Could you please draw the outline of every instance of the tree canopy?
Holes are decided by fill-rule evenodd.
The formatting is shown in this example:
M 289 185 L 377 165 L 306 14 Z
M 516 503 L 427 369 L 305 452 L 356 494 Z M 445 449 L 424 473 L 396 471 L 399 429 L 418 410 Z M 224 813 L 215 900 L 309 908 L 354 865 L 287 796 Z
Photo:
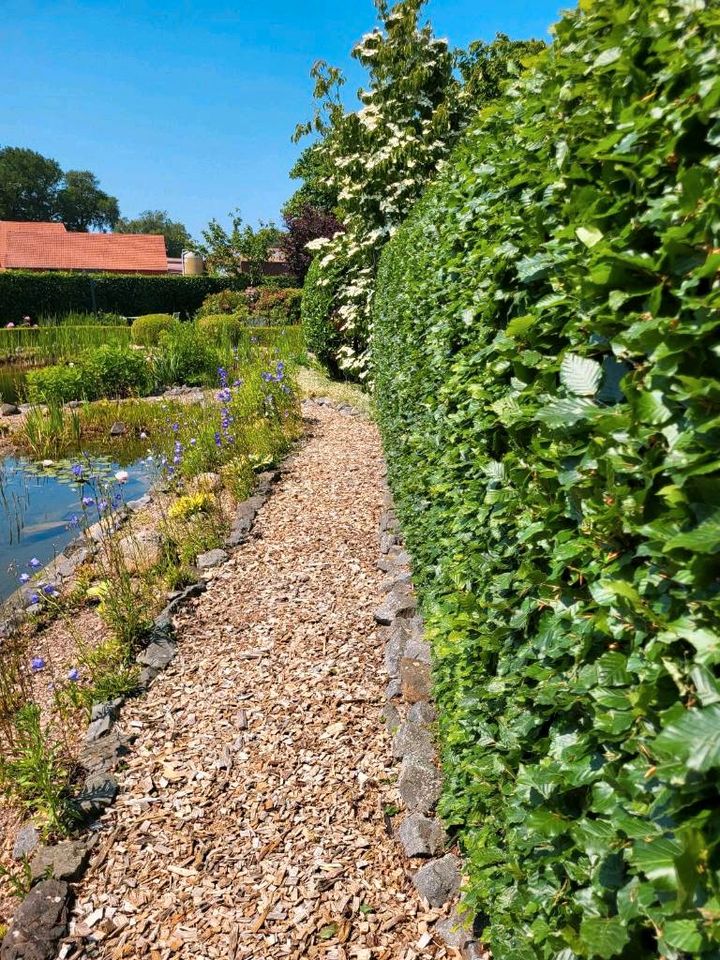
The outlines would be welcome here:
M 0 149 L 0 219 L 32 222 L 43 221 L 61 221 L 70 229 L 79 231 L 112 229 L 119 216 L 118 200 L 101 190 L 96 176 L 90 171 L 71 170 L 64 173 L 58 162 L 30 149 L 8 146 Z
M 192 238 L 183 223 L 171 219 L 167 211 L 159 210 L 145 210 L 133 218 L 119 218 L 115 228 L 118 232 L 137 234 L 160 234 L 164 236 L 166 245 L 166 252 L 169 257 L 180 257 L 183 250 L 192 249 L 194 245 Z
M 278 228 L 272 223 L 262 223 L 256 228 L 244 223 L 240 213 L 237 209 L 231 216 L 231 228 L 229 232 L 215 219 L 211 220 L 206 229 L 202 232 L 203 240 L 200 249 L 212 273 L 236 278 L 248 274 L 253 285 L 259 284 L 263 276 L 263 268 L 270 255 L 271 249 L 278 244 L 281 234 Z

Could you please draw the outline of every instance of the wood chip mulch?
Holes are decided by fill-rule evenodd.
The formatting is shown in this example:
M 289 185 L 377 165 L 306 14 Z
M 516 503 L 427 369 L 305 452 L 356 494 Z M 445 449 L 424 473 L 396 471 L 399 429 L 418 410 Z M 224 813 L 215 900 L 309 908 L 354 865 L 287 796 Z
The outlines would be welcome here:
M 409 866 L 389 832 L 386 809 L 397 800 L 388 739 L 381 718 L 385 682 L 381 645 L 371 614 L 380 601 L 377 528 L 381 505 L 382 452 L 374 424 L 324 407 L 306 407 L 310 435 L 259 516 L 255 534 L 219 571 L 204 594 L 176 620 L 181 653 L 145 696 L 125 706 L 120 728 L 135 739 L 116 804 L 104 818 L 92 866 L 79 888 L 70 937 L 59 956 L 111 958 L 323 958 L 327 960 L 404 960 L 455 955 L 433 940 L 432 928 L 440 913 L 425 907 L 408 882 Z

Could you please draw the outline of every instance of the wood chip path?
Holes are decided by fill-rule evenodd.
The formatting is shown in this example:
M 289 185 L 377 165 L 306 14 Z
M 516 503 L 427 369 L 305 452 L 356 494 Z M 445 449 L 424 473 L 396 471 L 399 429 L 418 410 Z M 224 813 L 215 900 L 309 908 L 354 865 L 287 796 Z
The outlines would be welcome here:
M 122 792 L 103 822 L 92 866 L 79 888 L 70 938 L 59 956 L 111 958 L 323 958 L 327 960 L 398 960 L 449 956 L 445 948 L 433 942 L 432 927 L 439 914 L 423 905 L 408 882 L 408 865 L 388 831 L 387 807 L 397 801 L 388 738 L 381 720 L 384 685 L 382 648 L 371 616 L 380 599 L 376 535 L 382 495 L 382 453 L 374 424 L 324 407 L 306 406 L 310 437 L 293 459 L 259 518 L 256 533 L 217 574 L 206 593 L 176 621 L 181 653 L 145 696 L 125 706 L 120 729 L 136 737 L 126 770 L 120 776 Z

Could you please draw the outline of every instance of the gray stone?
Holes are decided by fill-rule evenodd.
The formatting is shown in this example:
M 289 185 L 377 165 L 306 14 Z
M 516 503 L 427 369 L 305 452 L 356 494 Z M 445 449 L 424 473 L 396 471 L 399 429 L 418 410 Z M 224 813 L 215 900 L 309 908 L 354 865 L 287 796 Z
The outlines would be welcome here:
M 127 570 L 131 573 L 139 573 L 144 572 L 155 566 L 160 560 L 162 549 L 162 537 L 153 530 L 141 530 L 119 541 L 119 548 Z
M 227 552 L 221 549 L 213 549 L 197 556 L 196 565 L 199 570 L 207 570 L 218 566 L 226 562 L 229 558 Z
M 83 813 L 88 816 L 96 816 L 113 803 L 118 791 L 118 782 L 112 774 L 104 772 L 100 772 L 89 776 L 76 800 L 78 806 Z
M 465 944 L 461 951 L 462 960 L 487 960 L 488 956 L 487 950 L 476 940 L 471 940 Z
M 379 546 L 381 554 L 389 555 L 391 548 L 399 543 L 399 537 L 393 530 L 386 530 L 380 534 Z
M 256 487 L 258 494 L 267 494 L 278 480 L 280 476 L 280 471 L 276 469 L 274 470 L 264 471 L 257 475 L 257 487 Z
M 107 771 L 114 770 L 128 753 L 127 741 L 118 734 L 117 730 L 113 730 L 109 735 L 85 745 L 80 754 L 79 760 L 82 767 L 89 772 Z
M 454 908 L 450 916 L 438 922 L 435 927 L 435 933 L 443 940 L 445 944 L 453 949 L 461 952 L 465 950 L 474 939 L 472 927 L 472 921 L 468 914 L 461 914 Z
M 41 845 L 36 850 L 30 862 L 31 874 L 31 879 L 33 883 L 43 879 L 50 878 L 72 882 L 77 881 L 82 876 L 89 859 L 89 848 L 83 843 L 79 841 L 67 840 L 48 846 Z
M 40 839 L 38 831 L 32 823 L 28 822 L 21 826 L 16 835 L 15 841 L 12 854 L 14 860 L 22 860 L 28 857 L 37 847 Z
M 413 635 L 407 620 L 396 620 L 388 630 L 385 651 L 385 667 L 388 674 L 392 679 L 399 676 L 400 663 L 404 655 L 407 644 Z
M 451 899 L 458 891 L 461 883 L 460 862 L 453 854 L 448 854 L 440 859 L 432 861 L 420 868 L 413 878 L 413 883 L 418 892 L 425 898 L 432 907 L 441 907 Z
M 402 693 L 401 683 L 399 679 L 391 679 L 386 688 L 385 693 L 385 700 L 390 701 L 400 698 Z
M 398 838 L 407 857 L 433 857 L 443 852 L 447 838 L 445 831 L 440 821 L 429 818 L 420 813 L 414 812 L 405 818 L 398 829 Z
M 398 523 L 396 515 L 392 508 L 387 508 L 383 510 L 380 519 L 380 529 L 381 533 L 390 530 L 394 531 L 398 529 Z
M 42 612 L 42 605 L 39 603 L 33 603 L 28 605 L 25 609 L 26 614 L 29 616 L 39 616 Z
M 93 703 L 91 710 L 91 721 L 95 721 L 105 717 L 109 717 L 113 720 L 116 720 L 123 702 L 123 697 L 118 697 L 111 701 L 99 702 Z
M 415 615 L 416 609 L 416 600 L 414 594 L 409 588 L 402 586 L 397 586 L 387 595 L 385 601 L 374 613 L 374 617 L 377 623 L 384 625 L 389 625 L 399 618 L 409 618 Z
M 70 890 L 67 883 L 56 880 L 46 880 L 37 884 L 16 910 L 12 923 L 2 942 L 0 953 L 1 960 L 53 960 L 57 955 L 59 944 L 66 934 L 68 929 Z
M 382 592 L 387 593 L 391 592 L 396 586 L 410 587 L 412 584 L 412 574 L 407 570 L 401 570 L 388 576 L 381 584 L 380 588 Z
M 0 415 L 5 417 L 19 415 L 21 412 L 20 408 L 16 405 L 11 403 L 2 403 L 0 406 Z
M 387 730 L 391 734 L 395 734 L 401 723 L 401 716 L 397 707 L 393 703 L 388 703 L 383 707 L 382 714 Z
M 150 506 L 152 502 L 152 498 L 148 493 L 139 498 L 127 502 L 127 508 L 132 513 L 136 513 Z
M 407 756 L 430 760 L 434 759 L 436 755 L 435 748 L 431 734 L 426 726 L 406 721 L 397 731 L 393 740 L 392 750 L 394 757 L 401 759 Z
M 119 421 L 113 423 L 110 428 L 109 432 L 111 437 L 115 437 L 122 436 L 127 432 L 127 428 L 125 424 Z
M 437 714 L 434 705 L 425 701 L 418 701 L 409 708 L 408 715 L 408 720 L 414 723 L 430 725 L 435 722 Z
M 222 478 L 218 473 L 212 472 L 206 472 L 198 475 L 191 480 L 188 485 L 189 491 L 194 493 L 199 492 L 213 493 L 219 490 L 222 485 Z
M 407 656 L 407 647 L 406 654 L 400 661 L 399 676 L 403 700 L 410 704 L 430 699 L 432 691 L 432 677 L 430 665 L 423 660 Z
M 440 796 L 442 788 L 442 780 L 440 772 L 429 759 L 407 756 L 402 760 L 398 781 L 398 789 L 404 804 L 412 811 L 427 813 L 433 809 Z
M 403 569 L 409 569 L 411 566 L 411 560 L 409 555 L 404 549 L 399 546 L 392 546 L 387 554 L 381 555 L 377 563 L 378 569 L 385 572 L 397 571 Z
M 185 601 L 199 596 L 207 590 L 207 585 L 203 580 L 190 585 L 175 595 L 172 599 L 155 619 L 154 623 L 156 630 L 161 632 L 166 636 L 171 636 L 172 632 L 172 617 L 177 610 Z
M 84 739 L 88 742 L 96 741 L 109 734 L 113 726 L 113 719 L 108 713 L 106 715 L 99 717 L 91 722 L 88 727 Z
M 140 690 L 144 691 L 148 690 L 152 683 L 160 673 L 160 671 L 151 667 L 144 667 L 139 674 L 137 683 Z
M 165 669 L 175 657 L 177 653 L 177 647 L 175 643 L 169 640 L 158 640 L 150 643 L 148 647 L 137 656 L 137 662 L 158 671 Z

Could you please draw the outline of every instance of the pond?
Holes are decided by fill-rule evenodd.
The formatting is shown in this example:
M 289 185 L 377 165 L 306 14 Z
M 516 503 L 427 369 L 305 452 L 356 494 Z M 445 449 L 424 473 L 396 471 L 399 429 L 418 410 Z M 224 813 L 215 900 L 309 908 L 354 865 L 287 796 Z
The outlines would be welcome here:
M 72 461 L 62 461 L 46 467 L 28 460 L 10 456 L 0 460 L 0 601 L 5 599 L 18 588 L 18 574 L 30 570 L 28 563 L 35 558 L 43 565 L 54 559 L 80 533 L 72 521 L 74 516 L 82 516 L 81 501 L 83 496 L 95 496 L 95 485 L 76 481 L 71 470 Z M 141 460 L 122 465 L 129 475 L 127 482 L 121 486 L 124 500 L 132 500 L 142 495 L 152 485 L 151 466 Z M 88 471 L 118 492 L 120 486 L 114 482 L 114 474 L 120 465 L 109 457 L 93 457 Z

